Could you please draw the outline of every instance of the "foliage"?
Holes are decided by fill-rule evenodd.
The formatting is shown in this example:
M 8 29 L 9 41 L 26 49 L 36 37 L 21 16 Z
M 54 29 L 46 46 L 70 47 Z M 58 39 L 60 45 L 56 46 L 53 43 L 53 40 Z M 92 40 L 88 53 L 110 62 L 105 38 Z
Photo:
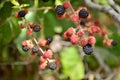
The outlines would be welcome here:
M 23 52 L 21 48 L 21 44 L 22 40 L 29 38 L 29 37 L 26 36 L 25 29 L 21 31 L 19 26 L 21 26 L 19 24 L 23 22 L 23 20 L 14 18 L 13 14 L 19 10 L 17 8 L 20 4 L 22 8 L 23 7 L 24 7 L 31 11 L 26 15 L 27 20 L 44 25 L 43 32 L 40 33 L 42 34 L 37 34 L 36 36 L 37 38 L 42 37 L 50 36 L 54 37 L 56 34 L 56 33 L 62 36 L 62 33 L 70 26 L 74 26 L 76 25 L 69 20 L 58 20 L 56 17 L 55 11 L 53 10 L 41 10 L 38 8 L 43 7 L 47 7 L 51 6 L 53 7 L 56 5 L 60 4 L 65 1 L 63 0 L 55 0 L 57 1 L 51 0 L 46 3 L 42 2 L 42 0 L 18 0 L 18 2 L 15 0 L 0 0 L 0 74 L 4 73 L 3 76 L 1 75 L 0 77 L 2 77 L 4 78 L 0 78 L 0 79 L 4 79 L 6 77 L 10 79 L 11 80 L 15 78 L 16 79 L 17 79 L 15 76 L 19 77 L 19 75 L 22 75 L 23 80 L 30 80 L 31 77 L 36 77 L 36 76 L 38 69 L 38 62 L 35 62 L 33 56 L 31 59 L 31 56 L 27 53 Z M 73 47 L 70 47 L 66 48 L 58 53 L 61 57 L 59 58 L 61 62 L 61 66 L 63 66 L 58 68 L 59 70 L 62 69 L 60 73 L 59 71 L 59 75 L 64 75 L 66 77 L 61 80 L 67 79 L 65 78 L 68 77 L 72 80 L 82 79 L 85 75 L 85 66 L 84 66 L 81 58 L 78 53 L 77 48 L 72 46 Z M 112 69 L 117 69 L 117 68 L 120 64 L 119 65 L 120 56 L 119 51 L 120 53 L 120 44 L 119 44 L 115 47 L 106 47 L 102 46 L 102 40 L 101 38 L 97 36 L 97 44 L 95 45 L 97 49 L 96 50 L 101 53 L 100 54 L 103 58 L 107 65 Z M 119 42 L 120 40 L 120 35 L 117 33 L 119 32 L 114 23 L 109 16 L 101 12 L 96 12 L 96 10 L 89 9 L 92 13 L 94 18 L 96 18 L 100 20 L 100 22 L 107 26 L 108 26 L 108 30 L 110 31 L 110 35 L 109 37 L 113 38 Z M 32 63 L 28 65 L 20 65 L 14 66 L 14 70 L 12 71 L 11 63 L 10 65 L 1 65 L 1 63 L 7 62 L 7 63 L 19 61 L 28 61 L 29 63 L 29 60 L 33 60 L 33 63 Z M 98 67 L 94 66 L 94 65 L 98 64 L 98 61 L 92 57 L 87 57 L 87 59 L 85 58 L 87 62 L 90 66 L 90 68 L 95 68 L 96 71 Z M 77 8 L 82 5 L 83 6 L 85 6 L 83 0 L 71 0 L 73 7 Z M 51 72 L 46 70 L 46 72 L 42 72 L 41 70 L 40 77 L 43 75 L 45 76 L 46 74 L 54 76 L 54 75 L 56 72 L 51 73 Z M 99 3 L 105 5 L 103 4 L 108 4 L 107 0 L 99 0 Z M 117 80 L 119 80 L 119 74 Z M 55 80 L 53 77 L 51 80 Z M 37 3 L 34 1 L 38 1 Z M 118 2 L 120 1 L 118 0 L 117 0 Z M 60 76 L 56 77 L 59 78 L 59 77 Z M 34 67 L 33 65 L 34 63 Z M 25 76 L 24 74 L 25 72 Z M 27 78 L 26 76 L 27 74 Z

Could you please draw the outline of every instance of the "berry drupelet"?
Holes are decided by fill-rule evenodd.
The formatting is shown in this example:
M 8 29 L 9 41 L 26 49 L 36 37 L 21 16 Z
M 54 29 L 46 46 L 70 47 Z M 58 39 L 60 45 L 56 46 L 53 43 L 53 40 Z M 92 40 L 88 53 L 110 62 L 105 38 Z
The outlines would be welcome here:
M 55 70 L 57 66 L 55 62 L 51 62 L 48 64 L 48 68 L 52 70 Z
M 85 54 L 90 55 L 93 51 L 93 49 L 92 45 L 88 44 L 85 44 L 87 45 L 83 46 L 83 50 Z
M 78 14 L 80 18 L 87 18 L 89 14 L 87 10 L 83 9 L 81 9 Z
M 65 13 L 65 9 L 62 5 L 58 5 L 55 10 L 58 16 L 59 15 L 63 15 Z
M 39 50 L 37 46 L 34 46 L 32 49 L 33 54 L 34 53 L 37 53 Z
M 33 30 L 35 32 L 39 32 L 41 29 L 39 25 L 34 25 Z
M 27 46 L 22 46 L 23 51 L 27 52 L 30 48 Z

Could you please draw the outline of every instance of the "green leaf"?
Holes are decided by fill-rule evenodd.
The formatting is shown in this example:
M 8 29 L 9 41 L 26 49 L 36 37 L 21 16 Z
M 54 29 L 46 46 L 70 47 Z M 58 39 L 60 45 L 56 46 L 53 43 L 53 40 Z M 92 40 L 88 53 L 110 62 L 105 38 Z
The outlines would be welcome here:
M 12 39 L 12 31 L 8 22 L 7 21 L 5 22 L 1 25 L 0 26 L 0 46 L 3 46 L 9 43 Z
M 22 8 L 30 6 L 30 4 L 21 4 L 20 7 Z
M 98 3 L 101 4 L 105 5 L 109 3 L 108 2 L 107 0 L 98 0 Z
M 10 2 L 5 2 L 3 6 L 0 10 L 0 20 L 3 22 L 9 17 L 11 16 L 12 8 L 11 9 L 12 5 Z
M 20 31 L 20 25 L 19 27 L 18 20 L 16 18 L 12 17 L 9 19 L 10 28 L 11 26 L 12 31 L 13 35 L 12 33 L 13 37 L 17 37 L 20 33 L 21 29 Z
M 16 6 L 17 6 L 21 5 L 17 2 L 19 1 L 13 0 L 11 0 L 11 3 Z
M 18 37 L 15 41 L 16 47 L 17 45 L 17 48 L 22 55 L 28 56 L 29 54 L 29 52 L 24 52 L 22 49 L 22 48 L 21 44 L 23 40 L 25 40 L 27 35 L 26 34 L 26 29 L 23 29 Z
M 55 5 L 57 6 L 58 5 L 62 5 L 62 1 L 60 0 L 55 0 Z
M 79 56 L 76 48 L 74 47 L 67 47 L 69 48 L 65 48 L 61 53 L 61 61 L 63 69 L 62 70 L 63 74 L 67 77 L 69 76 L 71 80 L 79 80 L 84 78 L 84 73 L 85 75 L 84 70 L 85 72 L 84 67 L 84 66 L 82 62 L 82 61 Z

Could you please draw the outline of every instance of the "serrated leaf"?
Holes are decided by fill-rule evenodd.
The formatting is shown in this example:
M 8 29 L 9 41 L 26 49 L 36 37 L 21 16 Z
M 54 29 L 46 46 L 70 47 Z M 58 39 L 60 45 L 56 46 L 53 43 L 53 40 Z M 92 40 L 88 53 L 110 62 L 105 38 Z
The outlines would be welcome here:
M 21 5 L 17 2 L 19 1 L 13 0 L 11 0 L 11 3 L 16 6 L 17 6 Z
M 30 4 L 21 4 L 20 7 L 22 8 L 30 6 Z
M 65 48 L 61 53 L 61 61 L 63 69 L 62 70 L 63 73 L 67 78 L 69 75 L 70 79 L 71 80 L 79 80 L 84 78 L 84 67 L 82 61 L 79 56 L 76 48 L 74 47 L 67 47 L 69 48 Z

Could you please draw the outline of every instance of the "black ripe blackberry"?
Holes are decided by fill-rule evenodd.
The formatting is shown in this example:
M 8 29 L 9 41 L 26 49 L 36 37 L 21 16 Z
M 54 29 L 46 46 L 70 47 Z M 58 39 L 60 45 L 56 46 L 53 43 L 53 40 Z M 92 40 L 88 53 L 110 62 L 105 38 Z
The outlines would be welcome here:
M 51 62 L 48 64 L 48 68 L 52 70 L 55 70 L 57 66 L 55 62 Z
M 117 41 L 113 40 L 111 43 L 112 46 L 116 46 L 117 45 Z
M 44 2 L 48 2 L 50 0 L 41 0 Z
M 34 46 L 32 49 L 33 54 L 34 53 L 37 53 L 39 50 L 37 46 Z
M 84 25 L 83 26 L 86 24 L 86 20 L 81 20 L 80 23 L 80 25 Z
M 33 30 L 35 32 L 39 32 L 41 29 L 39 25 L 34 25 Z
M 87 10 L 83 9 L 81 9 L 78 14 L 80 18 L 87 18 L 89 14 Z
M 65 13 L 65 9 L 62 5 L 58 5 L 55 10 L 58 16 L 59 15 L 63 15 Z
M 92 45 L 88 44 L 85 44 L 87 45 L 83 46 L 83 50 L 85 54 L 90 55 L 93 51 L 93 49 Z
M 52 37 L 46 37 L 47 43 L 48 44 L 50 44 L 52 41 Z
M 23 51 L 27 52 L 30 48 L 27 46 L 22 46 Z
M 22 10 L 18 12 L 18 17 L 24 17 L 26 15 L 26 11 L 24 10 Z

